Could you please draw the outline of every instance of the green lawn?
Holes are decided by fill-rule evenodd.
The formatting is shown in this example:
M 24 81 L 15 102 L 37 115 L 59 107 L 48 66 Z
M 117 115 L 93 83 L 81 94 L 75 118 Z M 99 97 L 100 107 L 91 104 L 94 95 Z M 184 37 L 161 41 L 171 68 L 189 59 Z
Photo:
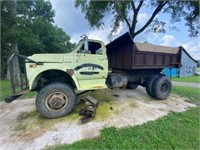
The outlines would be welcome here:
M 71 145 L 62 145 L 54 147 L 48 148 L 58 150 L 71 149 L 199 149 L 200 138 L 199 137 L 199 106 L 182 113 L 171 114 L 162 118 L 158 120 L 149 122 L 142 125 L 141 126 L 127 127 L 119 129 L 113 127 L 102 129 L 100 137 L 93 139 L 89 139 L 78 141 Z
M 200 67 L 198 67 L 197 70 L 197 72 L 200 72 Z
M 177 86 L 173 86 L 172 91 L 173 94 L 179 95 L 183 97 L 185 97 L 189 100 L 193 102 L 200 102 L 200 88 L 186 87 Z
M 179 77 L 181 78 L 176 77 L 172 77 L 172 79 L 170 80 L 174 81 L 185 82 L 189 82 L 200 83 L 200 76 L 193 76 L 189 77 Z
M 48 149 L 53 150 L 76 149 L 199 149 L 200 145 L 200 122 L 199 118 L 200 112 L 200 106 L 188 110 L 188 111 L 180 113 L 172 113 L 159 119 L 155 121 L 151 121 L 139 126 L 131 126 L 119 129 L 114 127 L 106 128 L 101 131 L 101 135 L 97 138 L 93 139 L 87 139 L 76 142 L 70 145 L 64 144 L 66 145 L 60 145 L 48 148 Z M 173 93 L 185 97 L 194 102 L 200 102 L 200 97 L 199 90 L 195 88 L 174 86 L 172 92 Z
M 12 92 L 11 89 L 10 81 L 8 80 L 1 80 L 0 83 L 0 101 L 4 101 L 5 97 L 11 95 Z M 31 98 L 36 96 L 36 92 L 30 92 L 26 94 L 24 94 L 24 95 L 20 97 L 20 99 Z

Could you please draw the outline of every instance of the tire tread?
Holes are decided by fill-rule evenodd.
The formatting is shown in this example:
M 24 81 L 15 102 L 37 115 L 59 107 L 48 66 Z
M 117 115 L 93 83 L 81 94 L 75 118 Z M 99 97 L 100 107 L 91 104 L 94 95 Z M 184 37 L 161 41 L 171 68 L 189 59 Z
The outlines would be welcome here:
M 36 98 L 35 104 L 36 106 L 36 110 L 40 112 L 43 117 L 51 119 L 54 118 L 62 117 L 70 113 L 74 107 L 75 105 L 76 99 L 76 95 L 73 89 L 67 84 L 59 82 L 55 82 L 50 84 L 49 84 L 42 88 L 39 92 Z M 68 92 L 71 97 L 69 100 L 67 105 L 65 109 L 64 107 L 64 113 L 63 111 L 60 115 L 58 112 L 50 112 L 50 110 L 49 109 L 49 113 L 46 109 L 44 105 L 44 101 L 45 101 L 43 98 L 45 94 L 52 90 L 53 91 L 55 89 L 63 89 L 67 92 Z
M 166 98 L 170 95 L 172 86 L 171 82 L 169 78 L 165 76 L 161 76 L 157 77 L 154 81 L 152 85 L 152 93 L 156 99 L 161 100 L 168 99 Z M 167 83 L 169 87 L 167 93 L 168 94 L 163 95 L 162 92 L 161 93 L 159 86 L 160 88 L 160 84 L 164 83 L 162 82 L 166 82 Z

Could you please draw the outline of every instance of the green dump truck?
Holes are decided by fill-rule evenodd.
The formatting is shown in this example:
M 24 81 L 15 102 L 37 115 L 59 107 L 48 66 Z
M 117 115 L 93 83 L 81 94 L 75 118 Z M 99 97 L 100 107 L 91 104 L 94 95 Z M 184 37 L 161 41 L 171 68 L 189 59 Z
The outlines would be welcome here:
M 109 88 L 112 89 L 125 87 L 131 89 L 135 89 L 139 85 L 145 87 L 149 96 L 159 100 L 167 99 L 171 91 L 171 82 L 166 76 L 161 73 L 163 68 L 167 67 L 169 68 L 180 67 L 180 61 L 181 47 L 174 48 L 172 47 L 156 46 L 149 44 L 134 43 L 131 38 L 129 33 L 125 33 L 125 34 L 106 45 L 102 41 L 90 39 L 85 36 L 81 39 L 76 48 L 72 52 L 65 54 L 35 54 L 28 57 L 18 54 L 14 54 L 10 57 L 8 65 L 10 69 L 11 81 L 13 95 L 7 97 L 5 100 L 8 104 L 25 93 L 31 91 L 37 91 L 37 95 L 35 103 L 37 109 L 45 118 L 55 118 L 64 116 L 70 113 L 74 107 L 76 102 L 76 95 L 77 91 L 83 91 Z M 26 71 L 20 71 L 20 84 L 17 85 L 15 81 L 14 66 L 13 60 L 16 58 L 25 60 L 18 65 Z M 19 86 L 21 90 L 19 92 Z

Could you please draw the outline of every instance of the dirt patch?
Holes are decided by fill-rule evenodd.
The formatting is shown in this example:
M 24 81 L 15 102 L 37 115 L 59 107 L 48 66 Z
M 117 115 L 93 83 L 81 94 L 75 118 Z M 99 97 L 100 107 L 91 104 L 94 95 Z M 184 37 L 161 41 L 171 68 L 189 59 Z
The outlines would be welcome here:
M 90 122 L 86 124 L 80 124 L 80 117 L 78 116 L 78 112 L 84 105 L 84 103 L 79 103 L 72 113 L 68 116 L 62 118 L 54 119 L 46 119 L 40 116 L 40 114 L 36 111 L 34 103 L 35 99 L 19 100 L 14 101 L 13 103 L 7 104 L 3 102 L 0 103 L 0 115 L 1 119 L 0 138 L 0 149 L 41 149 L 51 145 L 68 143 L 69 144 L 82 139 L 89 138 L 93 138 L 98 136 L 102 128 L 111 126 L 120 127 L 124 127 L 130 125 L 138 125 L 144 123 L 148 121 L 157 119 L 171 112 L 180 112 L 184 111 L 190 107 L 195 107 L 196 105 L 190 103 L 179 97 L 175 95 L 171 95 L 168 99 L 163 101 L 159 101 L 149 97 L 145 92 L 144 88 L 140 87 L 135 90 L 103 90 L 95 92 L 90 94 L 99 100 L 100 100 L 99 106 L 96 113 L 95 119 Z

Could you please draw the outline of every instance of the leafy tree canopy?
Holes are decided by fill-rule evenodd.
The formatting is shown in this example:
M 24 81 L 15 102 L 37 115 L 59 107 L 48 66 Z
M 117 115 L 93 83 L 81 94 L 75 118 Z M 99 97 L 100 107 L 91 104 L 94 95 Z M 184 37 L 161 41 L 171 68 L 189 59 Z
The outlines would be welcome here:
M 1 67 L 1 73 L 2 77 L 6 74 L 6 63 L 9 56 L 14 52 L 11 45 L 16 41 L 19 52 L 20 53 L 28 56 L 37 53 L 64 53 L 68 52 L 72 50 L 75 44 L 70 43 L 70 37 L 60 28 L 54 25 L 53 25 L 55 13 L 50 2 L 43 0 L 37 1 L 39 0 L 20 1 L 12 0 L 8 1 L 7 0 L 3 1 L 0 1 L 1 7 L 1 46 L 2 50 Z M 15 5 L 17 7 L 16 14 L 12 13 Z
M 156 18 L 157 14 L 162 13 L 168 14 L 171 18 L 170 23 L 180 22 L 181 20 L 185 20 L 185 24 L 188 28 L 188 32 L 190 36 L 194 37 L 199 35 L 200 26 L 199 19 L 199 0 L 193 1 L 182 1 L 176 0 L 172 1 L 150 0 L 137 0 L 107 1 L 81 0 L 76 0 L 75 5 L 76 8 L 80 7 L 86 18 L 91 26 L 95 28 L 99 28 L 104 26 L 104 20 L 105 16 L 110 15 L 112 16 L 113 21 L 111 34 L 117 31 L 121 22 L 126 24 L 133 39 L 139 34 L 148 28 L 150 30 L 154 32 L 165 32 L 165 28 L 166 24 L 165 20 L 159 20 Z M 141 11 L 141 10 L 147 8 L 152 10 L 150 17 L 143 26 L 136 30 L 136 26 L 138 22 L 138 15 Z

